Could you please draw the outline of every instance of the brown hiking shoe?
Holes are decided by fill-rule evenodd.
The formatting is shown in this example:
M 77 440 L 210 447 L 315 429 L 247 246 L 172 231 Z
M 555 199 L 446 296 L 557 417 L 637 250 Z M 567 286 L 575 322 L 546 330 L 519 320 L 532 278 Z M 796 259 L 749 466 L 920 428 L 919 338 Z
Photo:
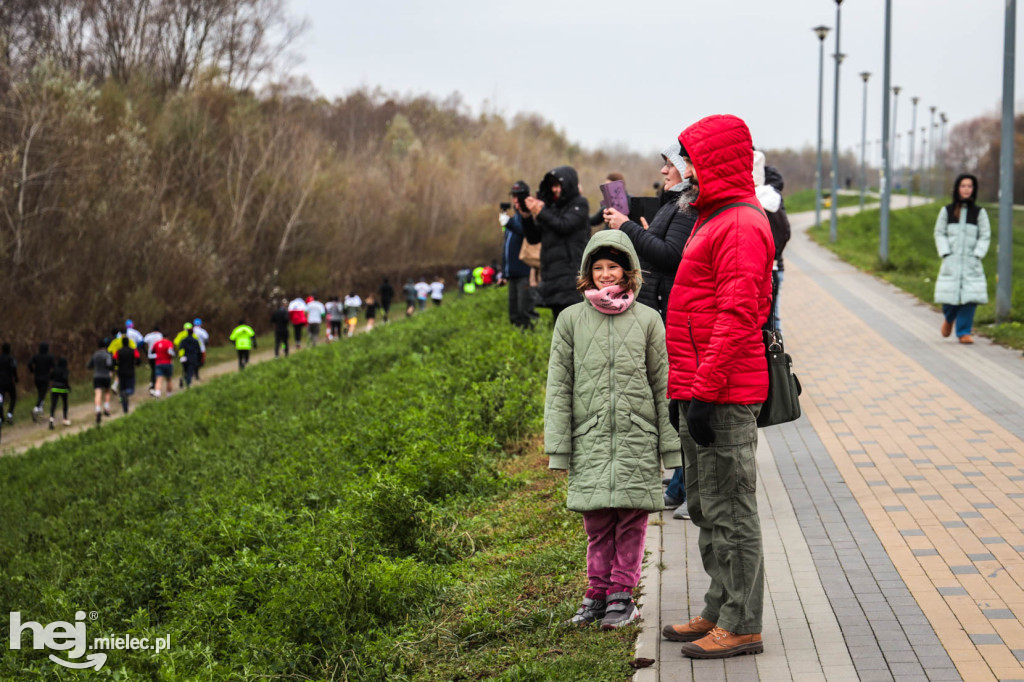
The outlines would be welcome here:
M 962 344 L 972 344 L 974 343 L 973 339 L 971 335 L 966 335 L 959 337 L 959 342 Z
M 944 321 L 941 327 L 941 335 L 944 337 L 948 337 L 951 335 L 953 328 L 953 323 L 948 321 Z
M 690 619 L 686 624 L 676 625 L 669 624 L 663 627 L 662 633 L 665 638 L 672 641 L 683 642 L 691 642 L 700 639 L 709 633 L 715 627 L 714 623 L 700 616 L 697 616 Z
M 735 634 L 716 627 L 710 633 L 698 640 L 683 644 L 682 649 L 683 655 L 691 658 L 702 659 L 711 659 L 724 658 L 748 654 L 758 654 L 763 652 L 763 644 L 760 634 Z

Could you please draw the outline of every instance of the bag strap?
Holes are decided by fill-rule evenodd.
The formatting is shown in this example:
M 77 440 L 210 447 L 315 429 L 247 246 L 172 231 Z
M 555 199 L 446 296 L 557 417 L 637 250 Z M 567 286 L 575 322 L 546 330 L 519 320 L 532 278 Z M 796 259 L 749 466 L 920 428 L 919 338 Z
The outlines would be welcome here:
M 748 202 L 732 202 L 721 207 L 715 211 L 704 221 L 705 223 L 711 220 L 730 208 L 741 207 L 748 207 L 754 209 L 767 218 L 767 216 L 762 207 Z

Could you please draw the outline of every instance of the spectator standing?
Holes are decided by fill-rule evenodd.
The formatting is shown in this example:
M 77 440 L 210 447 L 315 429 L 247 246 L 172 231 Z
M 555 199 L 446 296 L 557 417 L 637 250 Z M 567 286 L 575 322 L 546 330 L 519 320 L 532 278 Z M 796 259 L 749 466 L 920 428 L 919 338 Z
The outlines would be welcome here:
M 253 329 L 246 322 L 244 318 L 239 320 L 238 324 L 229 336 L 229 340 L 234 342 L 238 357 L 239 371 L 244 370 L 250 359 L 250 352 L 256 345 L 256 335 Z
M 113 357 L 120 387 L 119 396 L 124 415 L 129 412 L 129 399 L 134 394 L 135 386 L 135 370 L 140 361 L 140 354 L 137 348 L 131 348 L 131 339 L 127 337 L 121 338 L 121 346 Z
M 171 339 L 162 336 L 153 344 L 155 375 L 156 379 L 152 395 L 158 398 L 165 393 L 168 397 L 172 392 L 172 380 L 174 363 L 177 357 L 175 345 Z
M 200 343 L 198 339 L 195 335 L 195 328 L 193 327 L 182 341 L 180 347 L 183 361 L 183 366 L 184 384 L 185 388 L 190 388 L 192 382 L 195 377 L 200 364 L 202 352 Z
M 791 235 L 791 230 L 781 193 L 784 185 L 781 175 L 776 169 L 767 166 L 763 152 L 755 150 L 753 154 L 755 192 L 760 204 L 766 213 L 772 233 L 774 249 L 774 254 L 772 278 L 772 312 L 766 325 L 770 329 L 774 321 L 774 329 L 781 333 L 781 318 L 779 314 L 779 295 L 783 279 L 783 251 Z
M 442 305 L 443 294 L 445 288 L 444 281 L 441 277 L 437 277 L 430 285 L 430 295 L 432 303 L 435 307 Z
M 49 351 L 49 343 L 41 342 L 38 347 L 38 353 L 31 358 L 28 364 L 28 369 L 33 375 L 35 385 L 37 389 L 37 402 L 32 411 L 32 421 L 36 422 L 42 419 L 44 414 L 44 402 L 50 387 L 50 373 L 56 365 L 56 359 Z
M 576 287 L 577 270 L 590 235 L 588 201 L 580 194 L 578 176 L 574 168 L 567 166 L 560 166 L 548 172 L 542 181 L 538 193 L 538 198 L 528 197 L 524 199 L 529 215 L 523 218 L 524 235 L 531 244 L 541 243 L 540 292 L 544 305 L 550 308 L 555 319 L 567 307 L 581 301 L 581 296 Z
M 663 163 L 660 173 L 665 177 L 660 197 L 661 205 L 649 226 L 642 217 L 640 225 L 611 207 L 602 212 L 610 229 L 618 229 L 628 236 L 637 251 L 645 278 L 644 286 L 638 294 L 638 301 L 656 310 L 664 322 L 671 288 L 682 256 L 683 249 L 692 231 L 696 216 L 694 211 L 680 209 L 677 202 L 684 185 L 682 178 L 685 168 L 678 140 L 674 140 L 662 153 Z M 665 508 L 676 509 L 673 518 L 684 520 L 690 518 L 685 503 L 685 476 L 683 466 L 674 471 L 664 495 Z
M 940 210 L 934 229 L 934 237 L 937 251 L 942 260 L 935 286 L 935 302 L 942 304 L 944 319 L 941 329 L 942 337 L 948 337 L 954 330 L 960 344 L 973 344 L 973 322 L 977 305 L 988 303 L 987 282 L 982 262 L 990 246 L 991 232 L 987 211 L 976 204 L 978 189 L 977 177 L 969 174 L 960 174 L 954 183 L 951 203 Z
M 362 304 L 361 298 L 354 292 L 350 292 L 346 297 L 344 301 L 344 312 L 346 320 L 347 330 L 347 336 L 350 338 L 354 336 L 359 314 Z
M 283 346 L 284 356 L 288 358 L 289 346 L 288 326 L 290 323 L 290 317 L 287 309 L 288 303 L 287 299 L 282 298 L 279 303 L 279 307 L 271 314 L 270 320 L 274 326 L 274 356 L 279 358 L 279 352 Z
M 389 320 L 389 310 L 395 294 L 394 289 L 385 276 L 380 286 L 378 292 L 380 296 L 380 306 L 383 324 L 387 324 Z
M 6 419 L 9 424 L 13 424 L 13 414 L 16 407 L 17 399 L 16 383 L 18 383 L 17 362 L 11 353 L 10 343 L 4 342 L 0 348 L 0 405 L 6 406 Z
M 510 194 L 513 198 L 513 206 L 509 214 L 501 214 L 507 218 L 503 225 L 504 237 L 502 265 L 502 272 L 508 283 L 508 310 L 510 322 L 517 327 L 525 329 L 532 326 L 535 315 L 533 307 L 533 298 L 530 292 L 530 267 L 519 258 L 524 240 L 522 220 L 517 196 L 529 195 L 529 186 L 521 179 L 512 186 Z
M 690 658 L 718 658 L 761 653 L 764 573 L 761 533 L 757 509 L 755 456 L 758 434 L 756 420 L 768 390 L 767 367 L 761 329 L 769 315 L 774 246 L 768 221 L 756 199 L 753 182 L 752 143 L 747 125 L 736 116 L 718 115 L 704 118 L 683 131 L 679 137 L 686 168 L 682 178 L 690 183 L 680 196 L 680 206 L 697 208 L 698 218 L 684 251 L 668 302 L 667 346 L 669 361 L 668 396 L 677 402 L 678 415 L 685 415 L 686 428 L 679 428 L 684 457 L 687 505 L 694 524 L 699 527 L 698 544 L 710 585 L 701 614 L 683 625 L 665 625 L 662 633 L 667 639 L 685 642 L 681 652 Z
M 309 342 L 311 347 L 316 347 L 318 341 L 320 329 L 326 312 L 326 306 L 312 295 L 307 302 L 306 310 Z
M 415 289 L 418 308 L 421 311 L 425 310 L 426 302 L 431 291 L 431 287 L 422 276 L 419 281 L 415 283 L 414 287 Z
M 68 397 L 70 390 L 68 360 L 64 357 L 59 357 L 50 375 L 51 405 L 49 421 L 49 429 L 53 430 L 55 426 L 55 412 L 58 400 L 62 401 L 63 426 L 70 426 L 71 422 L 68 417 Z
M 409 278 L 403 288 L 403 293 L 406 305 L 406 316 L 409 317 L 413 315 L 415 310 L 417 298 L 416 286 L 411 278 Z
M 601 620 L 602 629 L 618 629 L 641 618 L 632 593 L 639 582 L 649 513 L 663 510 L 660 464 L 672 469 L 681 465 L 679 438 L 670 423 L 666 394 L 667 374 L 664 327 L 657 312 L 634 301 L 642 282 L 639 260 L 628 238 L 622 232 L 608 230 L 593 236 L 583 255 L 578 285 L 587 300 L 565 310 L 555 323 L 549 362 L 544 421 L 545 449 L 551 469 L 569 470 L 567 507 L 582 514 L 588 541 L 586 564 L 589 586 L 578 612 L 565 624 L 583 626 Z
M 149 392 L 152 396 L 156 386 L 156 353 L 154 347 L 157 342 L 164 338 L 159 326 L 154 325 L 152 331 L 145 335 L 143 341 L 147 351 L 147 357 L 150 370 Z
M 306 307 L 306 303 L 302 298 L 298 296 L 289 303 L 288 308 L 291 323 L 293 327 L 296 350 L 301 349 L 301 341 L 304 328 L 307 324 Z
M 109 403 L 111 388 L 111 374 L 114 364 L 113 359 L 108 349 L 108 342 L 104 339 L 99 339 L 97 349 L 86 365 L 87 369 L 93 369 L 94 406 L 96 425 L 100 424 L 104 415 L 110 416 Z M 130 346 L 130 340 L 126 339 Z

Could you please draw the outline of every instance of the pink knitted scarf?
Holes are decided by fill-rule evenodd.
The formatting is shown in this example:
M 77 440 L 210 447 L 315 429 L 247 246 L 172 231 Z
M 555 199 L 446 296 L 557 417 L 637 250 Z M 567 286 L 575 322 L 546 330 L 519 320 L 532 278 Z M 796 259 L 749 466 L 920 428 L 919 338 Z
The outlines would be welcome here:
M 614 315 L 624 312 L 634 302 L 634 293 L 617 284 L 601 289 L 589 289 L 584 292 L 585 297 L 596 309 L 605 314 Z

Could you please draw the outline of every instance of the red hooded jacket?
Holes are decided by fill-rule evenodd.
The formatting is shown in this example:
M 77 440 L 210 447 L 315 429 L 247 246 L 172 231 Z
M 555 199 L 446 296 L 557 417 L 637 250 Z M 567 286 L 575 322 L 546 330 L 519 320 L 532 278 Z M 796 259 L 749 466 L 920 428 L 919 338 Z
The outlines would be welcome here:
M 761 329 L 769 314 L 774 244 L 768 220 L 759 208 L 741 207 L 722 208 L 730 203 L 745 202 L 759 206 L 754 192 L 752 140 L 745 122 L 734 116 L 718 115 L 704 118 L 683 131 L 678 138 L 694 165 L 699 194 L 692 206 L 698 210 L 698 218 L 684 249 L 669 298 L 666 321 L 669 362 L 668 397 L 683 400 L 695 398 L 712 404 L 757 404 L 767 397 L 768 379 Z

